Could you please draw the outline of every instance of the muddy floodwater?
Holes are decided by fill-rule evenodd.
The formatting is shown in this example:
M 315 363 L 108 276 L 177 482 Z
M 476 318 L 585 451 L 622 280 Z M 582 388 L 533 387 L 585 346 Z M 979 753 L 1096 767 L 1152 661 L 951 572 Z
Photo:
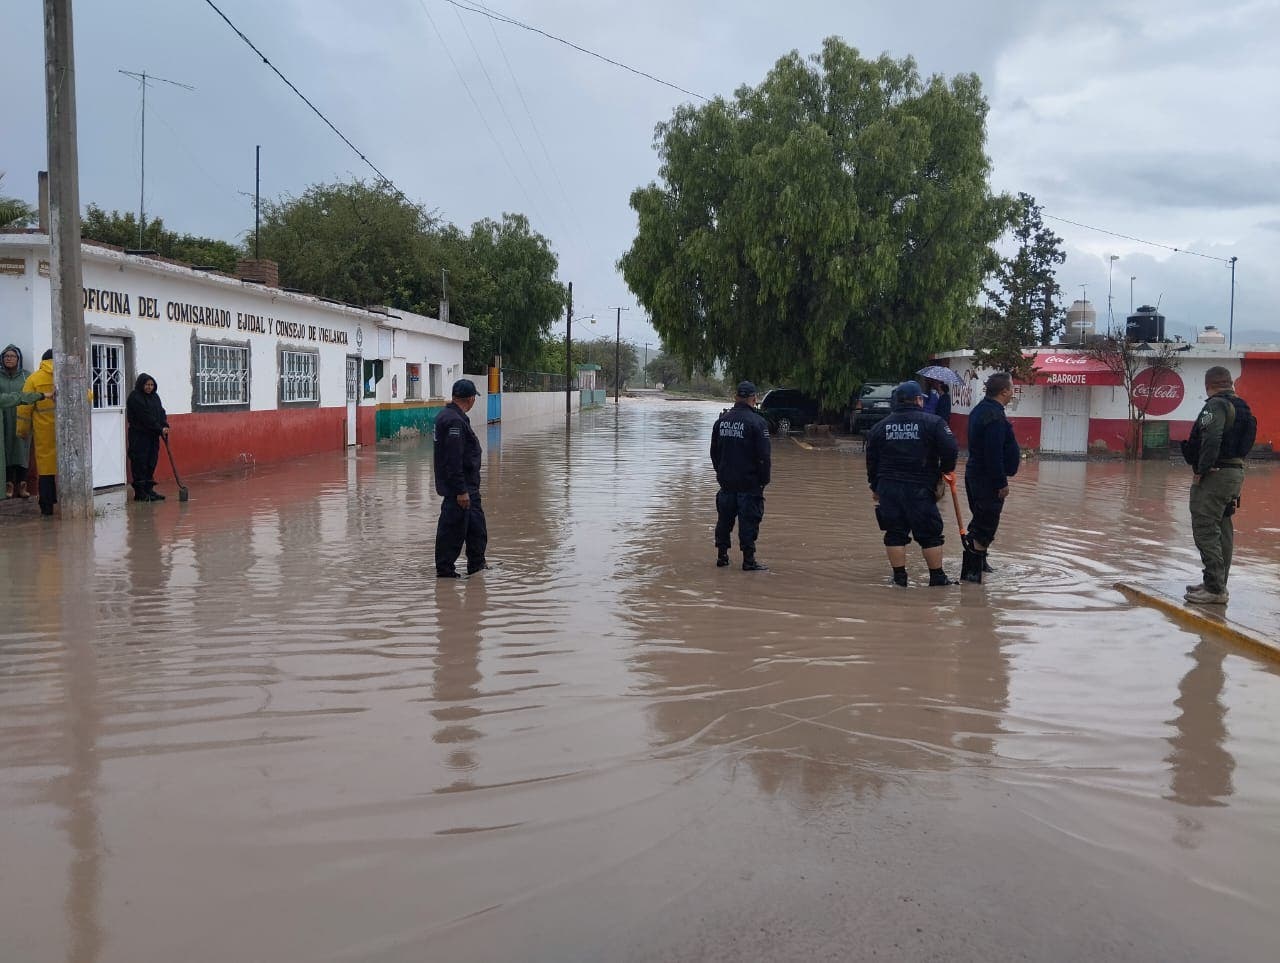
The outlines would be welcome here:
M 481 429 L 492 572 L 437 585 L 431 556 L 436 514 L 429 439 L 190 482 L 191 502 L 140 506 L 117 499 L 88 531 L 36 518 L 7 521 L 0 563 L 7 595 L 0 635 L 0 962 L 224 963 L 228 961 L 961 960 L 1276 960 L 1280 943 L 1280 670 L 1248 651 L 1189 630 L 1111 588 L 1121 578 L 1169 588 L 1199 579 L 1186 508 L 1187 470 L 1171 464 L 1028 462 L 1015 481 L 986 586 L 928 589 L 914 548 L 911 589 L 891 587 L 859 456 L 778 441 L 759 550 L 771 573 L 713 566 L 714 483 L 705 452 L 717 405 L 630 400 L 561 424 Z M 1280 631 L 1280 472 L 1252 469 L 1239 518 L 1231 606 Z

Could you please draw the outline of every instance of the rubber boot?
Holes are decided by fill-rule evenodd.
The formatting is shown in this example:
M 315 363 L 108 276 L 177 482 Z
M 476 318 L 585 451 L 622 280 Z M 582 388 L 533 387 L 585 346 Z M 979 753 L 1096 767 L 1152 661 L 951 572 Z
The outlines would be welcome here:
M 982 553 L 982 572 L 985 574 L 992 574 L 996 571 L 989 565 L 987 557 L 990 551 Z
M 749 554 L 744 554 L 744 558 L 742 566 L 742 571 L 769 571 L 768 566 L 756 560 L 754 553 Z
M 908 587 L 908 577 L 906 568 L 904 567 L 893 567 L 892 580 L 895 585 L 901 587 Z
M 150 500 L 146 491 L 145 485 L 141 483 L 134 483 L 133 486 L 135 493 L 133 501 L 145 502 Z
M 985 553 L 971 549 L 966 546 L 963 551 L 961 574 L 961 581 L 976 584 L 981 584 L 983 580 L 983 564 Z
M 933 587 L 954 585 L 958 583 L 948 577 L 943 569 L 930 569 L 930 573 L 929 586 Z
M 727 550 L 718 550 L 716 561 L 716 567 L 726 567 L 730 565 L 730 560 Z

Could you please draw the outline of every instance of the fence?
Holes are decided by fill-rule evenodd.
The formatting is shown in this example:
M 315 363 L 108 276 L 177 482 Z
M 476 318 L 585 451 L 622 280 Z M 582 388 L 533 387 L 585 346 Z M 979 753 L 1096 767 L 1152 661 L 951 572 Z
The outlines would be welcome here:
M 566 378 L 564 373 L 557 373 L 513 370 L 503 368 L 502 373 L 502 388 L 504 392 L 532 392 L 565 391 Z

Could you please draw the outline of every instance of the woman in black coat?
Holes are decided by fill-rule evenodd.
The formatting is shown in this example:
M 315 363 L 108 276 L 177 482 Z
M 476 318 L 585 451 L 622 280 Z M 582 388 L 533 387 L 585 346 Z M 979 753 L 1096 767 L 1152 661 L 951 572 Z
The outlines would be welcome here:
M 156 391 L 156 382 L 149 374 L 141 373 L 126 403 L 128 430 L 128 447 L 135 501 L 161 501 L 165 497 L 155 491 L 154 472 L 157 464 L 161 438 L 169 435 L 166 411 Z

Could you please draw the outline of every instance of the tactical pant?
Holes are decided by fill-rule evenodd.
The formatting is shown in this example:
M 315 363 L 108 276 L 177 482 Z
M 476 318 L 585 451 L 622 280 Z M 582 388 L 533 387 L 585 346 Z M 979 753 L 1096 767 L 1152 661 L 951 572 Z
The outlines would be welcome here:
M 990 484 L 972 478 L 966 475 L 965 486 L 968 504 L 971 512 L 971 519 L 967 531 L 974 541 L 984 546 L 988 546 L 993 542 L 998 529 L 1005 500 L 998 497 L 997 492 Z
M 136 433 L 130 435 L 128 451 L 133 486 L 137 494 L 144 495 L 155 489 L 154 473 L 158 463 L 160 440 L 158 436 L 147 436 Z
M 934 487 L 921 484 L 881 479 L 877 487 L 878 503 L 875 510 L 878 525 L 884 534 L 883 542 L 888 547 L 907 546 L 913 535 L 923 550 L 944 545 L 944 526 L 934 495 Z
M 760 492 L 732 492 L 721 489 L 716 495 L 716 505 L 718 518 L 715 530 L 715 545 L 718 550 L 727 551 L 731 544 L 731 535 L 736 520 L 739 525 L 739 545 L 744 555 L 753 556 L 764 511 L 764 495 Z
M 470 493 L 470 508 L 462 509 L 454 496 L 443 497 L 440 517 L 438 523 L 435 546 L 435 563 L 437 574 L 451 574 L 456 572 L 455 564 L 465 545 L 468 573 L 485 568 L 485 557 L 487 546 L 487 524 L 479 493 Z
M 1233 524 L 1231 518 L 1243 485 L 1244 469 L 1239 466 L 1225 466 L 1203 476 L 1198 484 L 1192 484 L 1190 491 L 1190 511 L 1194 541 L 1202 560 L 1204 585 L 1208 591 L 1219 593 L 1225 590 L 1233 553 Z

